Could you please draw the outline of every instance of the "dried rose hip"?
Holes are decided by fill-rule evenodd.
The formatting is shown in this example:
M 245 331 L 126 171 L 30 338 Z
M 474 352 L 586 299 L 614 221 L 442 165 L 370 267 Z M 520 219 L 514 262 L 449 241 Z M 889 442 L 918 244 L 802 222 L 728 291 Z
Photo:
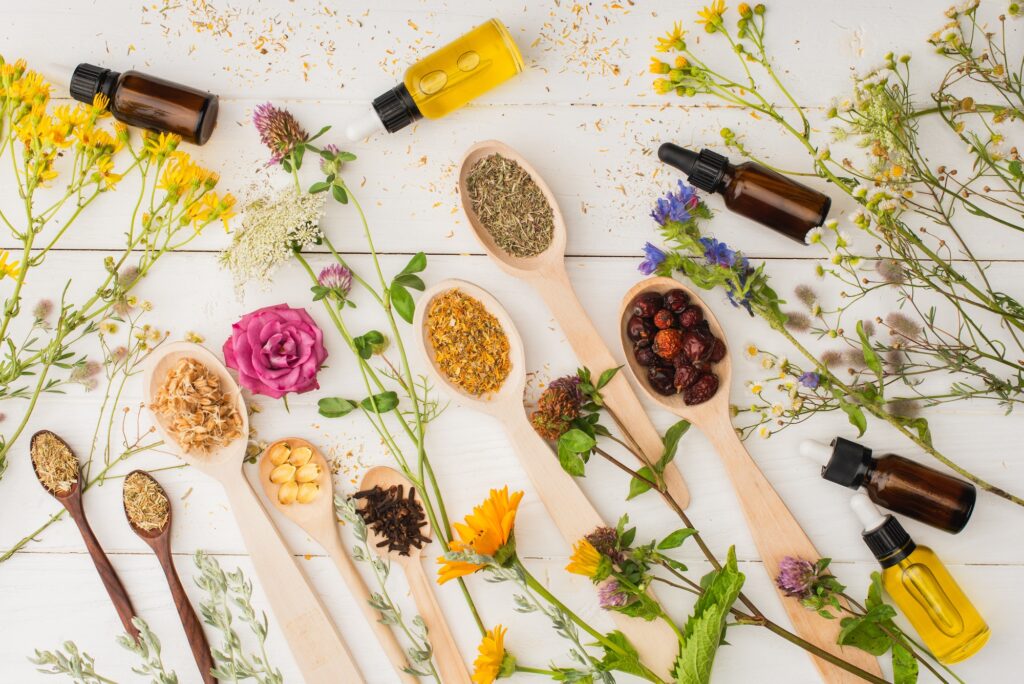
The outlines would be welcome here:
M 677 314 L 682 312 L 689 303 L 690 299 L 689 295 L 684 291 L 680 289 L 674 289 L 665 293 L 664 298 L 664 304 L 667 309 Z
M 665 359 L 671 360 L 683 351 L 683 332 L 674 328 L 669 329 L 659 330 L 654 338 L 653 347 L 656 354 Z
M 688 405 L 700 404 L 707 401 L 713 397 L 718 389 L 719 383 L 718 377 L 710 372 L 701 376 L 689 387 L 683 393 L 684 402 Z
M 655 292 L 647 292 L 636 297 L 633 302 L 633 314 L 639 316 L 647 318 L 652 318 L 659 309 L 663 308 L 663 299 L 661 295 Z
M 720 339 L 715 338 L 708 359 L 711 363 L 716 363 L 722 360 L 726 354 L 726 348 L 724 342 Z
M 676 323 L 676 319 L 672 312 L 667 309 L 662 309 L 655 313 L 653 320 L 654 324 L 657 328 L 662 329 L 673 327 Z
M 693 331 L 709 342 L 713 341 L 716 338 L 710 329 L 710 325 L 706 319 L 700 321 L 693 327 Z
M 659 357 L 654 352 L 650 346 L 647 346 L 636 348 L 634 355 L 637 362 L 643 366 L 650 366 L 654 365 Z
M 639 316 L 634 315 L 627 321 L 627 335 L 634 343 L 645 345 L 649 345 L 656 331 L 654 325 L 649 321 L 644 319 Z
M 678 365 L 675 370 L 674 381 L 674 385 L 677 391 L 680 392 L 687 388 L 695 382 L 701 373 L 693 365 Z
M 688 331 L 682 334 L 681 344 L 683 355 L 692 363 L 703 360 L 711 348 L 711 344 L 697 333 L 692 331 Z
M 659 367 L 652 367 L 648 369 L 648 379 L 649 383 L 654 390 L 660 394 L 667 396 L 675 394 L 676 390 L 673 383 L 674 379 L 674 374 L 672 370 Z
M 700 307 L 694 305 L 690 305 L 685 307 L 679 315 L 679 323 L 684 328 L 691 328 L 695 326 L 703 320 L 703 313 Z

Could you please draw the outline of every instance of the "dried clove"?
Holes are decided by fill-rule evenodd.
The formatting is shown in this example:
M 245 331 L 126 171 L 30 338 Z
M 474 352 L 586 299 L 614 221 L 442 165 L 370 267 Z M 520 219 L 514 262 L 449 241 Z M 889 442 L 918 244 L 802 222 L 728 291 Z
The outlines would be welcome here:
M 359 491 L 354 495 L 356 499 L 362 501 L 362 507 L 358 511 L 364 522 L 383 540 L 376 544 L 378 548 L 387 547 L 388 552 L 396 552 L 404 556 L 410 555 L 410 548 L 420 549 L 431 540 L 421 532 L 427 520 L 421 503 L 416 500 L 416 490 L 411 486 L 406 496 L 404 485 L 399 484 L 386 488 L 375 486 L 371 489 Z

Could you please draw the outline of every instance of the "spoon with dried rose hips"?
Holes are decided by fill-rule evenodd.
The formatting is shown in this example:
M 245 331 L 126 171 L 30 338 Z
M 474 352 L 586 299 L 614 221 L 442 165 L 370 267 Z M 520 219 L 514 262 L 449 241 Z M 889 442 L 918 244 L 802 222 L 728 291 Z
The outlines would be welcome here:
M 653 401 L 701 429 L 717 451 L 731 479 L 752 536 L 769 577 L 776 577 L 783 557 L 817 558 L 821 556 L 772 486 L 749 455 L 732 425 L 728 395 L 731 378 L 731 364 L 721 327 L 713 314 L 693 291 L 671 278 L 653 277 L 638 283 L 623 298 L 620 313 L 620 332 L 628 368 Z M 846 659 L 858 658 L 857 664 L 864 667 L 869 661 L 848 650 L 841 652 L 836 642 L 841 627 L 836 620 L 827 620 L 804 608 L 796 598 L 788 597 L 776 588 L 797 634 L 821 648 Z M 825 679 L 830 682 L 843 681 L 844 672 L 820 659 L 813 659 Z

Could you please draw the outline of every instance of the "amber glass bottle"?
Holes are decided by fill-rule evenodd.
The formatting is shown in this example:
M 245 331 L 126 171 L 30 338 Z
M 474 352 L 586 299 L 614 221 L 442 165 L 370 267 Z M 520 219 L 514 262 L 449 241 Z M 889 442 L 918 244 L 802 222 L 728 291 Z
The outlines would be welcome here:
M 175 133 L 188 142 L 201 145 L 208 140 L 215 126 L 218 112 L 218 99 L 216 95 L 134 71 L 121 73 L 89 64 L 79 64 L 71 77 L 70 90 L 73 99 L 90 103 L 98 92 L 109 98 L 109 109 L 114 118 L 126 124 L 157 131 Z
M 821 464 L 823 478 L 852 489 L 862 488 L 874 503 L 924 523 L 954 534 L 960 532 L 970 519 L 976 500 L 976 488 L 971 484 L 898 455 L 888 454 L 875 458 L 872 454 L 872 450 L 852 441 L 837 437 L 830 446 L 807 439 L 799 445 L 801 454 Z
M 829 197 L 763 166 L 750 162 L 734 166 L 725 157 L 707 149 L 695 152 L 670 143 L 663 143 L 657 152 L 662 161 L 684 172 L 692 185 L 707 192 L 718 192 L 723 196 L 726 207 L 732 211 L 758 222 L 784 235 L 803 243 L 808 232 L 824 222 L 830 209 L 831 201 Z

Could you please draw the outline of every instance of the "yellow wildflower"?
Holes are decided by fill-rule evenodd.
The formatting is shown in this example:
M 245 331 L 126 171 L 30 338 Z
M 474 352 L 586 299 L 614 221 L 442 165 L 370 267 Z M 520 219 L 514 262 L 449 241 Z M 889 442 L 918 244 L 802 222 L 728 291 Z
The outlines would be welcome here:
M 748 18 L 752 16 L 752 12 L 751 8 L 748 3 L 743 2 L 738 5 L 737 9 L 740 16 L 744 18 Z
M 109 155 L 105 155 L 96 161 L 96 171 L 94 175 L 94 181 L 103 183 L 105 189 L 109 190 L 113 189 L 123 178 L 123 174 L 113 173 L 114 161 Z
M 111 335 L 116 334 L 119 328 L 116 322 L 110 319 L 104 319 L 98 326 L 101 333 L 107 334 Z
M 671 91 L 675 87 L 670 80 L 664 79 L 655 79 L 653 86 L 655 91 L 659 94 L 665 94 Z
M 7 259 L 11 256 L 7 250 L 0 250 L 0 279 L 7 277 L 14 279 L 18 278 L 20 274 L 20 262 L 16 261 L 8 263 Z
M 685 44 L 684 39 L 686 32 L 683 30 L 681 22 L 675 22 L 671 31 L 664 36 L 658 38 L 655 48 L 657 52 L 668 52 L 671 50 L 681 50 L 685 49 Z
M 474 507 L 473 513 L 467 516 L 464 523 L 455 523 L 453 526 L 458 538 L 453 539 L 450 544 L 451 551 L 458 552 L 467 551 L 486 556 L 494 556 L 508 543 L 514 532 L 514 524 L 518 506 L 523 496 L 523 492 L 515 492 L 510 495 L 507 486 L 500 490 L 491 490 L 488 499 L 479 506 Z M 474 573 L 485 566 L 458 560 L 447 560 L 443 556 L 437 559 L 441 566 L 438 571 L 438 583 L 442 584 L 453 579 Z
M 657 74 L 667 74 L 671 69 L 670 65 L 661 61 L 655 57 L 651 57 L 649 69 L 650 73 Z
M 165 158 L 175 151 L 178 145 L 181 141 L 181 137 L 172 133 L 158 133 L 146 131 L 143 135 L 143 146 L 146 153 L 155 158 Z
M 714 0 L 698 12 L 698 18 L 697 23 L 703 25 L 706 31 L 713 33 L 722 22 L 722 16 L 727 9 L 724 0 Z
M 499 625 L 485 633 L 478 647 L 478 655 L 474 662 L 474 671 L 472 675 L 472 681 L 476 684 L 492 684 L 502 673 L 502 666 L 505 658 L 504 637 L 507 631 L 503 626 Z
M 592 578 L 597 574 L 601 560 L 601 554 L 597 550 L 586 538 L 579 540 L 574 546 L 569 564 L 565 568 L 568 572 Z
M 676 69 L 684 69 L 690 65 L 686 57 L 680 55 L 675 58 L 674 65 Z

